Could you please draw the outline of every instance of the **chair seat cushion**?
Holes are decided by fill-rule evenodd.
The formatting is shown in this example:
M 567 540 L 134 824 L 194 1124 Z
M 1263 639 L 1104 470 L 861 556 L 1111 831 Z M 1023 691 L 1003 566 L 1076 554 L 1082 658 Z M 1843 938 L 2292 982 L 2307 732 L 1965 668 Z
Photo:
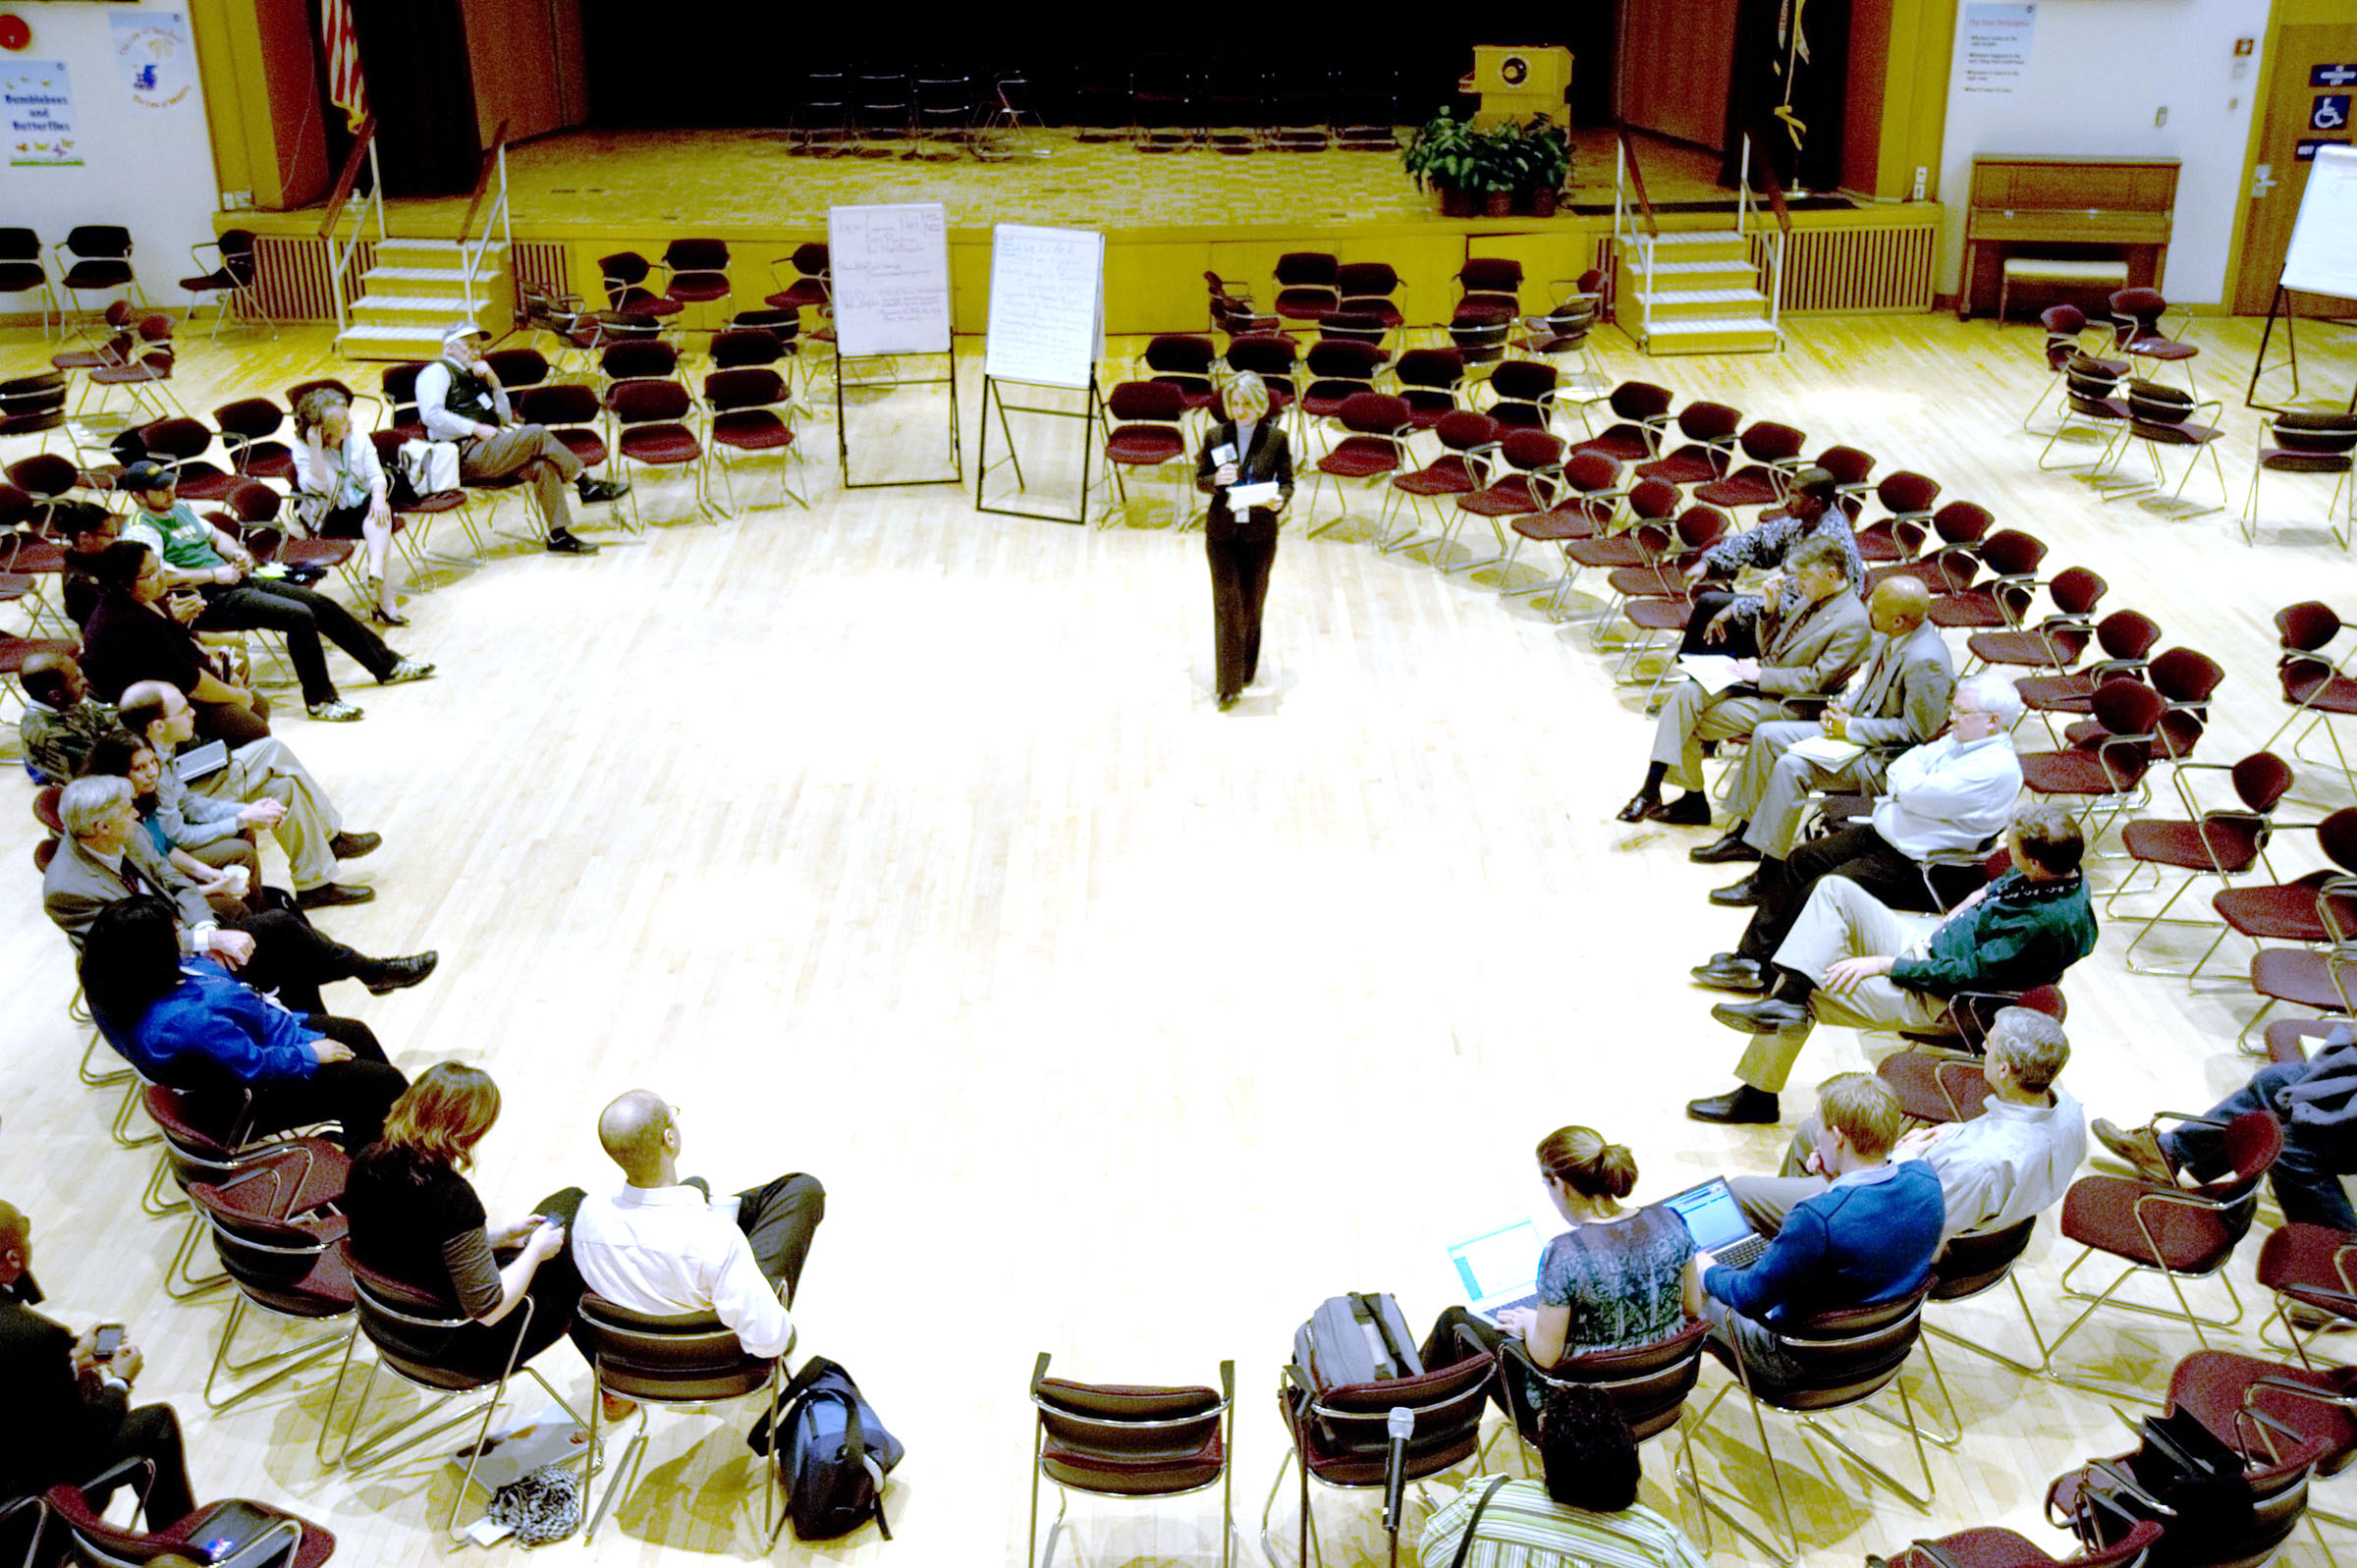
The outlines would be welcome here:
M 1714 450 L 1698 454 L 1692 449 L 1685 449 L 1670 457 L 1642 463 L 1635 470 L 1639 478 L 1655 478 L 1680 486 L 1704 484 L 1718 479 L 1725 471 L 1727 461 L 1727 454 Z
M 2343 1282 L 2341 1266 L 2335 1261 L 2340 1249 L 2357 1240 L 2349 1233 L 2322 1225 L 2298 1221 L 2286 1223 L 2267 1236 L 2258 1265 L 2258 1279 L 2267 1288 L 2335 1313 L 2357 1312 L 2357 1300 Z M 2333 1375 L 2346 1379 L 2349 1369 L 2338 1369 Z M 2295 1370 L 2287 1366 L 2275 1371 L 2289 1374 Z M 2351 1260 L 2351 1271 L 2357 1271 L 2357 1260 Z
M 1650 563 L 1644 548 L 1635 537 L 1625 534 L 1607 538 L 1589 537 L 1566 544 L 1566 555 L 1581 567 L 1601 569 L 1642 568 Z
M 1889 1056 L 1877 1067 L 1877 1074 L 1897 1096 L 1908 1116 L 1927 1122 L 1944 1123 L 1972 1118 L 1981 1112 L 1988 1089 L 1980 1062 L 1946 1053 L 1907 1051 Z
M 2016 681 L 2016 688 L 2028 708 L 2037 711 L 2092 714 L 2092 697 L 2095 681 L 2092 676 L 2080 674 L 2030 677 Z
M 2212 899 L 2213 909 L 2234 930 L 2253 939 L 2302 943 L 2324 943 L 2329 935 L 2316 908 L 2316 888 L 2295 884 L 2220 890 Z
M 1600 520 L 1599 512 L 1609 515 L 1609 510 L 1593 502 L 1576 502 L 1567 506 L 1517 517 L 1512 524 L 1514 532 L 1523 537 L 1538 541 L 1569 544 L 1592 539 Z
M 1365 478 L 1394 471 L 1398 465 L 1398 449 L 1389 441 L 1377 437 L 1349 436 L 1341 441 L 1316 464 L 1321 471 L 1341 477 Z
M 2328 679 L 2319 673 L 2310 673 L 2309 667 L 2301 667 L 2300 671 L 2287 676 L 2284 681 L 2286 700 L 2317 710 L 2357 715 L 2357 677 L 2332 674 Z
M 2024 784 L 2037 794 L 2109 795 L 2118 792 L 2100 756 L 2094 751 L 2034 752 L 2021 758 Z
M 661 465 L 676 465 L 695 461 L 703 453 L 695 436 L 684 425 L 673 423 L 658 423 L 649 425 L 626 428 L 621 435 L 620 450 L 625 457 L 638 461 Z
M 43 268 L 37 263 L 0 263 L 0 293 L 14 293 L 35 291 L 45 287 L 47 280 Z
M 1527 477 L 1518 475 L 1501 481 L 1478 493 L 1461 499 L 1457 504 L 1459 509 L 1485 516 L 1512 515 L 1541 510 L 1532 490 L 1531 482 Z
M 2053 668 L 2064 668 L 2075 662 L 2084 645 L 2084 637 L 2079 635 L 2048 635 L 2030 631 L 1977 632 L 1967 639 L 1968 653 L 1985 664 Z M 2056 650 L 2063 656 L 2057 660 Z
M 2259 844 L 2251 826 L 2241 823 L 2140 820 L 2125 825 L 2121 840 L 2128 853 L 2139 861 L 2206 872 L 2220 866 L 2228 871 L 2243 871 L 2256 861 Z
M 1963 592 L 1935 599 L 1931 607 L 1930 618 L 1934 623 L 1945 628 L 2004 627 L 2007 620 L 1991 592 L 1981 589 L 1970 589 Z
M 1600 436 L 1574 444 L 1570 451 L 1573 456 L 1590 453 L 1611 457 L 1624 465 L 1643 461 L 1654 457 L 1655 452 L 1647 431 L 1633 425 L 1613 427 Z
M 1393 481 L 1395 487 L 1411 495 L 1431 497 L 1471 494 L 1475 487 L 1469 468 L 1462 457 L 1445 457 L 1422 469 L 1397 476 Z
M 1172 428 L 1147 425 L 1128 425 L 1118 428 L 1106 442 L 1106 456 L 1110 460 L 1133 465 L 1152 465 L 1170 461 L 1185 455 L 1185 444 L 1182 436 Z
M 120 287 L 133 282 L 133 272 L 129 262 L 113 259 L 80 260 L 63 275 L 61 281 L 67 289 L 96 289 Z
M 728 410 L 715 415 L 711 425 L 711 437 L 715 444 L 740 450 L 761 451 L 783 450 L 791 447 L 795 439 L 792 431 L 779 416 L 766 408 Z
M 2218 428 L 2189 422 L 2158 424 L 2132 420 L 2131 433 L 2137 438 L 2160 444 L 2197 447 L 2220 438 L 2225 432 Z
M 2271 948 L 2254 955 L 2251 967 L 2251 987 L 2264 997 L 2324 1011 L 2340 1012 L 2345 1004 L 2334 985 L 2325 955 L 2303 949 Z
M 2349 473 L 2352 467 L 2352 455 L 2317 453 L 2263 447 L 2258 457 L 2262 466 L 2278 471 L 2326 473 Z
M 1748 470 L 1726 479 L 1702 485 L 1695 492 L 1695 500 L 1723 508 L 1735 508 L 1765 505 L 1781 499 L 1781 492 L 1765 473 Z
M 2124 346 L 2123 351 L 2132 356 L 2163 361 L 2181 361 L 2197 356 L 2200 351 L 2197 347 L 2162 337 L 2155 336 L 2134 338 Z
M 1657 598 L 1635 599 L 1624 607 L 1625 618 L 1635 626 L 1650 631 L 1683 631 L 1691 619 L 1692 605 L 1684 599 Z
M 1093 1493 L 1135 1496 L 1172 1494 L 1204 1487 L 1219 1479 L 1226 1458 L 1221 1433 L 1214 1425 L 1200 1449 L 1188 1454 L 1128 1454 L 1077 1447 L 1051 1439 L 1042 1446 L 1040 1461 L 1043 1471 L 1059 1484 Z
M 325 538 L 289 539 L 280 546 L 278 560 L 289 567 L 315 567 L 331 568 L 341 567 L 356 555 L 356 547 L 350 540 Z
M 2241 1233 L 2228 1226 L 2220 1215 L 2172 1201 L 2143 1203 L 2140 1223 L 2138 1200 L 2165 1190 L 2144 1181 L 2097 1175 L 2076 1180 L 2065 1196 L 2059 1222 L 2064 1236 L 2078 1244 L 2150 1267 L 2164 1266 L 2179 1273 L 2203 1273 L 2224 1261 Z
M 586 467 L 594 467 L 604 462 L 608 454 L 607 445 L 600 435 L 592 430 L 580 427 L 559 427 L 550 431 Z

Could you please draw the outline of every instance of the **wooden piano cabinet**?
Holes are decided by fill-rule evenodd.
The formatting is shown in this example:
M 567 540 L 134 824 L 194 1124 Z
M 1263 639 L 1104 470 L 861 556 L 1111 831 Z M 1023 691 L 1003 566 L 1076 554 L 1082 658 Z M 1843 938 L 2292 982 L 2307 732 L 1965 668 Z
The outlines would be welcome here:
M 2130 287 L 2161 287 L 2169 238 L 2180 164 L 2174 159 L 1985 154 L 1974 157 L 1967 207 L 1962 274 L 1956 301 L 1959 319 L 1997 310 L 2003 262 L 2009 255 L 2125 260 Z

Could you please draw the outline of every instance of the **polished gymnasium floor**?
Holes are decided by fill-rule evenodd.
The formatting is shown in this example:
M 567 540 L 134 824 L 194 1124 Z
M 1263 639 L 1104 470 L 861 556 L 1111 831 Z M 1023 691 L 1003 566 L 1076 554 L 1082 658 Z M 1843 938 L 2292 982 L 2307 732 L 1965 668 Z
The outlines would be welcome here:
M 351 684 L 365 723 L 280 727 L 384 850 L 355 868 L 381 895 L 321 923 L 371 951 L 441 950 L 441 973 L 398 997 L 341 996 L 412 1072 L 445 1057 L 486 1065 L 508 1097 L 475 1179 L 503 1217 L 563 1183 L 607 1184 L 592 1119 L 613 1093 L 644 1084 L 683 1107 L 687 1167 L 729 1186 L 805 1168 L 827 1181 L 832 1206 L 803 1281 L 800 1349 L 850 1366 L 911 1452 L 891 1488 L 896 1539 L 776 1550 L 786 1562 L 1013 1563 L 1023 1550 L 1033 1355 L 1084 1379 L 1197 1383 L 1236 1360 L 1235 1511 L 1250 1532 L 1283 1451 L 1271 1395 L 1295 1324 L 1335 1290 L 1391 1289 L 1419 1329 L 1449 1301 L 1446 1245 L 1540 1204 L 1528 1151 L 1560 1122 L 1591 1122 L 1637 1151 L 1644 1197 L 1774 1161 L 1783 1133 L 1689 1124 L 1678 1103 L 1726 1087 L 1738 1047 L 1684 971 L 1739 929 L 1702 895 L 1724 876 L 1683 860 L 1692 832 L 1617 826 L 1651 728 L 1573 620 L 1558 624 L 1485 576 L 1373 550 L 1365 510 L 1320 540 L 1289 527 L 1271 592 L 1264 689 L 1228 717 L 1214 711 L 1201 540 L 1174 529 L 1174 486 L 1148 480 L 1106 531 L 978 514 L 969 506 L 979 354 L 963 350 L 968 486 L 839 491 L 831 409 L 805 423 L 810 510 L 763 506 L 709 526 L 679 482 L 641 483 L 652 526 L 581 562 L 509 551 L 413 596 L 401 649 L 441 665 L 437 681 L 387 692 Z M 2018 419 L 2042 384 L 2034 332 L 1927 317 L 1798 321 L 1782 356 L 1647 361 L 1606 333 L 1606 374 L 1649 376 L 1929 472 L 2082 564 L 2229 672 L 2204 755 L 2231 760 L 2276 729 L 2272 611 L 2310 596 L 2357 608 L 2357 570 L 2311 517 L 2323 492 L 2275 485 L 2263 544 L 2246 549 L 2221 514 L 2172 521 L 2041 470 Z M 315 1464 L 324 1373 L 216 1419 L 197 1397 L 225 1302 L 169 1303 L 159 1285 L 181 1226 L 139 1215 L 149 1157 L 107 1141 L 114 1098 L 77 1084 L 68 952 L 35 902 L 30 813 L 19 809 L 0 853 L 21 868 L 0 990 L 0 1193 L 35 1217 L 38 1271 L 63 1319 L 125 1318 L 150 1361 L 140 1396 L 174 1400 L 190 1425 L 199 1492 L 268 1497 L 331 1525 L 342 1561 L 402 1567 L 439 1560 L 453 1473 L 429 1456 L 356 1478 Z M 2036 1518 L 2048 1477 L 2129 1440 L 2110 1403 L 1942 1349 L 1968 1435 L 1932 1459 L 1938 1498 L 1918 1513 L 1772 1423 L 1815 1564 L 1973 1524 L 2004 1521 L 2063 1551 Z M 2072 1088 L 2097 1115 L 2200 1108 L 2249 1071 L 2232 1050 L 2248 994 L 2124 973 L 2120 924 L 2071 979 Z M 677 1565 L 758 1550 L 757 1502 L 735 1410 L 659 1421 L 645 1475 L 591 1549 L 600 1562 Z M 1087 1562 L 1202 1565 L 1219 1559 L 1216 1493 L 1160 1507 L 1073 1504 Z M 196 409 L 337 368 L 319 329 L 186 353 L 179 390 Z M 2133 1323 L 2088 1330 L 2070 1347 L 2093 1371 L 2158 1388 L 2190 1337 Z M 1728 1405 L 1695 1444 L 1704 1473 L 1766 1495 L 1750 1424 Z M 1328 1562 L 1382 1556 L 1370 1498 L 1320 1496 Z M 930 436 L 940 415 L 911 393 L 858 411 L 868 456 Z M 2247 373 L 2255 323 L 2197 323 L 2205 394 Z M 2320 328 L 2305 342 L 2310 385 L 2338 402 L 2357 374 L 2350 339 Z M 1944 1325 L 2022 1354 L 2028 1345 L 2000 1298 L 1939 1311 Z M 2067 1321 L 2051 1223 L 2027 1273 L 2047 1332 Z M 1868 1063 L 1866 1044 L 1822 1031 L 1795 1082 Z M 2258 416 L 2232 408 L 2225 469 L 2239 507 Z M 2340 776 L 2303 767 L 2301 822 L 2351 800 Z M 41 364 L 47 347 L 23 330 L 0 337 L 0 376 Z M 1668 1446 L 1654 1447 L 1646 1497 L 1673 1510 Z M 587 1372 L 561 1346 L 541 1366 L 576 1399 Z M 1851 1416 L 1871 1453 L 1901 1461 L 1890 1432 Z M 2290 877 L 2314 851 L 2290 837 L 2275 864 Z M 2230 1271 L 2249 1304 L 2251 1243 Z M 1290 1483 L 1276 1523 L 1289 1562 Z

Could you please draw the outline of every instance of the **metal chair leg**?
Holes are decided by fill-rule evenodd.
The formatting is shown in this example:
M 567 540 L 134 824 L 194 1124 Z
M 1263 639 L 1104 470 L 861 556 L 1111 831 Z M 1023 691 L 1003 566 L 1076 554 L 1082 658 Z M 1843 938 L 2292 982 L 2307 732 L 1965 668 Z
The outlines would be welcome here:
M 231 1359 L 231 1346 L 249 1299 L 240 1292 L 222 1328 L 220 1339 L 202 1392 L 207 1407 L 217 1412 L 231 1409 L 335 1353 L 340 1340 L 347 1345 L 357 1330 L 356 1321 L 341 1333 L 332 1332 L 288 1348 L 240 1362 Z M 262 1373 L 259 1379 L 227 1397 L 215 1398 L 213 1385 L 225 1371 L 234 1378 Z

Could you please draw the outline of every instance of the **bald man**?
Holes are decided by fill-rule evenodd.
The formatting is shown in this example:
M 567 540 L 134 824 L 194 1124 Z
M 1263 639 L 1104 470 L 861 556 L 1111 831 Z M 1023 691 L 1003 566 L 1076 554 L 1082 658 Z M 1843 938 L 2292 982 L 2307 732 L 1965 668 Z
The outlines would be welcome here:
M 1689 851 L 1689 858 L 1702 864 L 1787 857 L 1810 794 L 1823 788 L 1869 796 L 1878 791 L 1890 757 L 1933 738 L 1945 725 L 1955 682 L 1952 657 L 1938 627 L 1929 623 L 1930 594 L 1920 578 L 1902 573 L 1882 580 L 1867 604 L 1873 636 L 1866 664 L 1852 695 L 1828 705 L 1821 720 L 1781 720 L 1755 727 L 1727 799 L 1734 826 L 1718 841 Z M 1791 749 L 1800 742 L 1822 736 L 1866 748 L 1862 754 L 1840 767 L 1829 767 Z M 1739 907 L 1724 889 L 1712 901 Z
M 760 1358 L 784 1355 L 795 1336 L 787 1311 L 825 1207 L 824 1189 L 812 1175 L 795 1173 L 722 1200 L 711 1200 L 702 1182 L 683 1182 L 677 1171 L 682 1140 L 678 1108 L 652 1091 L 632 1090 L 612 1101 L 598 1119 L 599 1142 L 627 1178 L 619 1192 L 584 1200 L 571 1232 L 574 1263 L 588 1289 L 628 1311 L 658 1317 L 715 1316 L 736 1332 L 746 1353 Z M 609 1413 L 619 1419 L 628 1403 L 609 1400 Z
M 143 1491 L 147 1529 L 161 1530 L 185 1517 L 194 1505 L 177 1417 L 168 1405 L 132 1406 L 128 1395 L 143 1365 L 137 1348 L 125 1341 L 103 1360 L 95 1354 L 96 1329 L 78 1335 L 31 1309 L 29 1301 L 39 1299 L 29 1277 L 30 1222 L 16 1207 L 0 1201 L 0 1497 L 33 1496 L 62 1482 L 82 1487 L 95 1509 L 103 1510 L 117 1488 L 142 1475 L 141 1462 L 153 1466 L 153 1479 Z

